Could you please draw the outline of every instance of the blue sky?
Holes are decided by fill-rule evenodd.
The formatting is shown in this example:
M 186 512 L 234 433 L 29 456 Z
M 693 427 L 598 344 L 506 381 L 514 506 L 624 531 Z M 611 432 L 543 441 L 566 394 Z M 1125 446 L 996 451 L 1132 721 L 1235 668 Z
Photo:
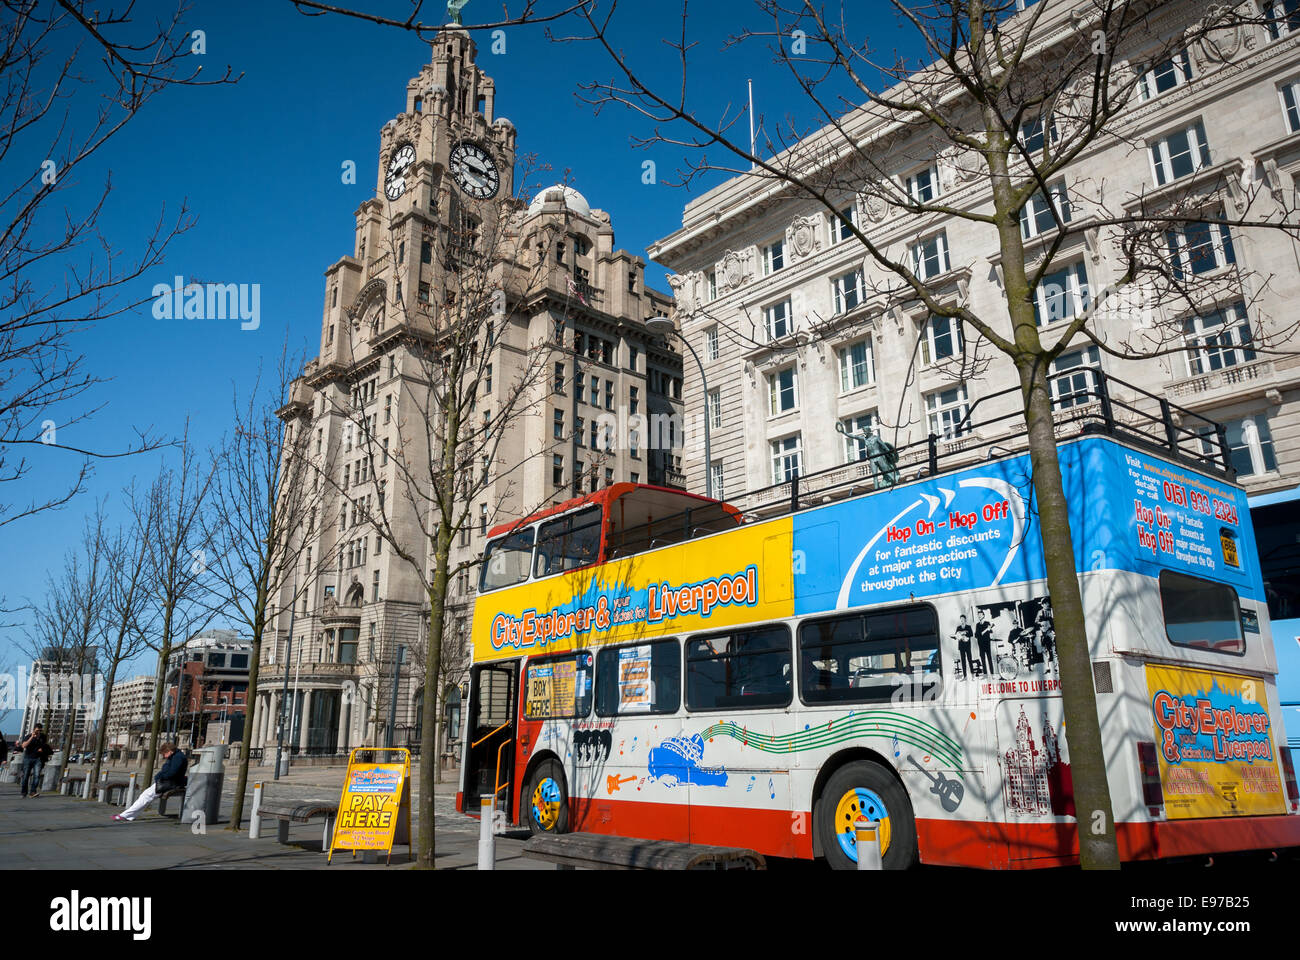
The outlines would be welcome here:
M 52 414 L 57 423 L 83 407 L 104 405 L 90 421 L 61 430 L 59 442 L 101 450 L 121 449 L 139 428 L 178 437 L 189 420 L 191 437 L 203 448 L 218 442 L 229 421 L 233 389 L 246 390 L 262 361 L 272 368 L 287 334 L 291 350 L 317 351 L 325 268 L 353 249 L 354 210 L 374 191 L 380 128 L 403 108 L 406 82 L 429 60 L 428 46 L 410 33 L 335 16 L 304 17 L 286 0 L 195 0 L 184 23 L 205 33 L 204 76 L 244 73 L 236 85 L 172 89 L 155 98 L 76 178 L 77 186 L 55 196 L 75 213 L 113 178 L 101 226 L 112 243 L 129 254 L 148 236 L 161 213 L 173 218 L 186 203 L 198 224 L 173 242 L 165 262 L 129 292 L 134 299 L 178 275 L 204 282 L 260 284 L 261 325 L 244 332 L 237 321 L 157 320 L 146 307 L 75 334 L 92 373 L 107 380 L 78 404 Z M 609 107 L 597 116 L 574 96 L 578 82 L 611 75 L 599 51 L 549 43 L 540 26 L 508 29 L 505 54 L 493 55 L 490 37 L 478 33 L 479 63 L 497 82 L 497 113 L 516 123 L 519 154 L 533 152 L 552 169 L 548 183 L 568 176 L 595 206 L 611 212 L 617 244 L 637 253 L 680 226 L 683 205 L 720 177 L 689 190 L 642 183 L 643 160 L 655 160 L 661 178 L 671 177 L 682 152 L 633 150 L 628 137 L 648 129 L 627 111 Z M 110 517 L 122 517 L 119 491 L 134 478 L 146 485 L 156 474 L 162 453 L 96 462 L 89 491 L 67 506 L 5 527 L 0 534 L 0 608 L 40 599 L 48 572 L 56 572 L 97 497 L 109 497 Z M 754 8 L 748 0 L 715 2 L 691 6 L 693 98 L 715 114 L 744 105 L 747 77 L 753 77 L 759 114 L 781 115 L 799 104 L 768 52 L 756 46 L 722 52 L 724 42 Z M 677 61 L 658 41 L 678 30 L 674 3 L 638 2 L 621 6 L 618 36 L 648 76 L 674 80 Z M 24 484 L 6 484 L 5 502 L 20 502 L 66 486 L 80 461 L 74 454 L 41 449 Z M 1 666 L 15 667 L 25 659 L 15 647 L 28 616 L 21 612 L 0 618 Z M 40 165 L 49 140 L 35 136 L 9 161 L 5 181 Z M 134 14 L 147 24 L 175 6 L 162 0 L 140 0 Z M 93 84 L 72 102 L 72 118 L 82 123 L 97 103 Z M 463 17 L 470 24 L 499 16 L 498 4 L 470 3 Z M 402 16 L 408 5 L 393 0 L 360 4 L 367 9 Z M 63 263 L 37 280 L 61 286 Z M 342 165 L 356 163 L 356 185 L 342 183 Z M 667 290 L 662 268 L 650 268 L 650 283 Z M 91 80 L 103 79 L 94 60 L 85 63 Z M 139 667 L 152 670 L 152 654 Z

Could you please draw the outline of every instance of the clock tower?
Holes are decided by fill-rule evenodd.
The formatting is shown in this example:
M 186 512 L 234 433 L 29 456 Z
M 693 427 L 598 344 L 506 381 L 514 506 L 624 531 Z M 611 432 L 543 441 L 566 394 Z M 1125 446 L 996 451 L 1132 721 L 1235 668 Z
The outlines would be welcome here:
M 414 737 L 422 718 L 423 666 L 400 651 L 416 649 L 428 614 L 427 578 L 440 516 L 429 509 L 428 451 L 439 426 L 438 389 L 461 391 L 466 436 L 479 436 L 456 473 L 464 478 L 444 610 L 449 632 L 443 665 L 466 664 L 479 561 L 497 523 L 511 522 L 544 506 L 622 482 L 681 483 L 680 354 L 644 322 L 672 310 L 672 298 L 645 285 L 645 259 L 615 246 L 612 219 L 569 185 L 556 184 L 523 201 L 515 184 L 516 130 L 495 112 L 495 84 L 475 63 L 476 46 L 468 31 L 449 25 L 431 42 L 431 59 L 406 86 L 404 110 L 382 127 L 374 191 L 355 210 L 354 250 L 327 268 L 319 355 L 307 363 L 280 415 L 313 460 L 310 520 L 301 530 L 304 562 L 295 576 L 303 591 L 281 588 L 274 607 L 275 639 L 263 649 L 255 746 L 275 742 L 275 717 L 302 718 L 288 735 L 302 748 L 326 752 Z M 467 346 L 471 371 L 436 386 L 430 343 L 445 351 L 456 336 Z M 295 702 L 284 701 L 291 630 L 294 650 Z M 460 727 L 441 706 L 448 754 Z M 510 290 L 485 325 L 480 305 Z
M 475 64 L 476 44 L 466 31 L 447 27 L 432 42 L 432 59 L 406 87 L 406 110 L 383 127 L 381 137 L 376 201 L 389 204 L 388 213 L 394 218 L 407 210 L 437 210 L 441 200 L 457 189 L 481 201 L 512 192 L 516 132 L 509 120 L 494 118 L 495 83 Z

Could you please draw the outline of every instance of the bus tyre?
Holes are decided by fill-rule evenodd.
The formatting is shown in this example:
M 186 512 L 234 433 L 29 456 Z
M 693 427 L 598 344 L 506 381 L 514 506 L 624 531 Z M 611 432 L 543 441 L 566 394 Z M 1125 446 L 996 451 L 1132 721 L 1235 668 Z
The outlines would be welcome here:
M 873 762 L 855 761 L 837 770 L 828 781 L 819 799 L 816 828 L 821 848 L 829 864 L 836 869 L 857 869 L 856 822 L 861 813 L 878 823 L 885 869 L 900 870 L 911 868 L 917 862 L 917 839 L 912 809 L 905 790 L 887 770 Z
M 537 766 L 528 781 L 522 803 L 528 827 L 533 834 L 564 833 L 568 831 L 568 799 L 563 772 L 559 763 L 553 760 L 547 760 Z

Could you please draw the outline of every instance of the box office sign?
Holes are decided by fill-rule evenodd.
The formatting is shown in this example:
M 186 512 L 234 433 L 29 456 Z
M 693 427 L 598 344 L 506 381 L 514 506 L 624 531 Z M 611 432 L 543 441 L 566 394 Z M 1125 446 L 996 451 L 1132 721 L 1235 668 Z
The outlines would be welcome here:
M 1285 798 L 1278 770 L 1264 681 L 1258 679 L 1217 672 L 1148 664 L 1146 670 L 1166 813 L 1170 819 L 1285 814 Z

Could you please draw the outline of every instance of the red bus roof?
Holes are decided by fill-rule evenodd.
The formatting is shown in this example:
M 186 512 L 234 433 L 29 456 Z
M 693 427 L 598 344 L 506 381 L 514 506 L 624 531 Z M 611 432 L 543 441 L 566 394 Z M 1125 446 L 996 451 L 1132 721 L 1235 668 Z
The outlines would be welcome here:
M 699 501 L 703 504 L 720 504 L 725 511 L 739 517 L 739 511 L 724 502 L 675 488 L 656 485 L 625 482 L 619 482 L 589 494 L 569 499 L 553 506 L 536 512 L 522 519 L 497 525 L 489 530 L 488 537 L 493 538 L 528 525 L 537 521 L 583 507 L 598 505 L 608 514 L 608 507 L 625 494 L 638 490 L 661 492 Z

